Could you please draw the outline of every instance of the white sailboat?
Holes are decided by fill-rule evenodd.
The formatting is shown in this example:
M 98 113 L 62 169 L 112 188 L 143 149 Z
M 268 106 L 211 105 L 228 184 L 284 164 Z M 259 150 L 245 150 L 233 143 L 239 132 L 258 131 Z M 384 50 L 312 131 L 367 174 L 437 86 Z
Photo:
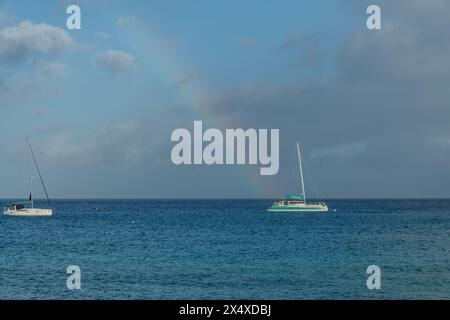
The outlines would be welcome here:
M 301 156 L 299 143 L 297 141 L 297 149 L 299 165 L 301 185 L 301 193 L 298 195 L 291 195 L 287 196 L 285 200 L 278 201 L 273 204 L 268 210 L 270 212 L 327 212 L 328 210 L 327 204 L 323 202 L 315 203 L 307 203 L 306 199 L 306 195 L 303 176 L 303 172 Z
M 53 212 L 53 208 L 35 208 L 34 204 L 33 191 L 33 184 L 32 167 L 30 155 L 31 154 L 38 173 L 49 204 L 50 204 L 49 198 L 42 178 L 33 150 L 29 142 L 29 138 L 27 136 L 27 154 L 29 174 L 29 183 L 30 193 L 29 198 L 27 202 L 15 203 L 5 205 L 3 211 L 4 215 L 9 216 L 32 217 L 48 216 L 52 216 Z

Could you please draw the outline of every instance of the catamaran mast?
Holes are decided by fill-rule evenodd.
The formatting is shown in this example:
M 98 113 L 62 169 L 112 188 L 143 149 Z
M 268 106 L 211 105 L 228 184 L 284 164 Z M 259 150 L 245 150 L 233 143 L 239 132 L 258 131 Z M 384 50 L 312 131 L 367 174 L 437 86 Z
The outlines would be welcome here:
M 34 208 L 33 190 L 32 181 L 32 173 L 30 157 L 30 150 L 29 137 L 27 137 L 27 153 L 29 172 L 29 185 L 30 191 L 29 200 L 31 203 L 31 207 Z
M 302 163 L 300 149 L 299 143 L 297 141 L 297 146 L 298 156 L 300 172 L 301 183 L 303 198 L 306 203 L 306 195 L 304 185 L 303 172 L 302 167 Z

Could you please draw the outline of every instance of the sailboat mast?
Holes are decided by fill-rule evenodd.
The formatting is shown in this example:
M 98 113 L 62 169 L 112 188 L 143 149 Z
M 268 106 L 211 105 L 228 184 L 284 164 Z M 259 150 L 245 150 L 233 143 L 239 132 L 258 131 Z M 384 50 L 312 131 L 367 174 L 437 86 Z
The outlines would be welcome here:
M 305 203 L 306 201 L 306 195 L 304 185 L 303 172 L 302 167 L 302 163 L 300 149 L 299 143 L 297 141 L 297 148 L 298 154 L 299 166 L 300 172 L 301 184 L 303 196 Z
M 30 150 L 29 137 L 27 137 L 27 153 L 29 172 L 29 180 L 30 196 L 31 207 L 34 208 L 33 190 L 32 181 L 32 173 L 30 157 Z

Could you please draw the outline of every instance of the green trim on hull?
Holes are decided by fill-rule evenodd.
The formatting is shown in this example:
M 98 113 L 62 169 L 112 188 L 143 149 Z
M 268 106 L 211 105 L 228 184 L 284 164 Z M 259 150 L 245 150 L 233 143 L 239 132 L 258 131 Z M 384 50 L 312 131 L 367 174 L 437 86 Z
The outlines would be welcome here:
M 310 208 L 305 207 L 301 208 L 303 207 L 285 206 L 273 206 L 268 209 L 268 211 L 278 212 L 285 211 L 295 212 L 293 211 L 300 212 L 309 212 L 307 211 L 314 212 L 327 212 L 328 210 L 328 208 L 322 207 L 308 207 Z

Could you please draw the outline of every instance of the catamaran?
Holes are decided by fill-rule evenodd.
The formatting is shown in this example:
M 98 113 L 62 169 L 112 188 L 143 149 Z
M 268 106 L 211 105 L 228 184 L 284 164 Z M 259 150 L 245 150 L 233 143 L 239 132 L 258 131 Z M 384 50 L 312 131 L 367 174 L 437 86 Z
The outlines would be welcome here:
M 27 151 L 29 179 L 29 185 L 30 191 L 29 198 L 27 202 L 14 203 L 5 205 L 3 211 L 4 215 L 10 216 L 31 217 L 48 216 L 52 216 L 54 210 L 50 208 L 46 209 L 40 208 L 35 208 L 34 204 L 33 191 L 33 181 L 31 159 L 30 154 L 31 154 L 42 184 L 45 193 L 50 206 L 50 201 L 48 195 L 45 185 L 43 181 L 41 173 L 28 137 L 27 138 Z
M 300 172 L 301 188 L 301 193 L 297 195 L 291 195 L 287 196 L 285 200 L 278 201 L 273 204 L 268 210 L 270 212 L 327 212 L 328 210 L 327 204 L 323 202 L 313 203 L 307 203 L 303 176 L 303 172 L 301 156 L 299 143 L 297 141 L 297 149 L 299 165 Z

